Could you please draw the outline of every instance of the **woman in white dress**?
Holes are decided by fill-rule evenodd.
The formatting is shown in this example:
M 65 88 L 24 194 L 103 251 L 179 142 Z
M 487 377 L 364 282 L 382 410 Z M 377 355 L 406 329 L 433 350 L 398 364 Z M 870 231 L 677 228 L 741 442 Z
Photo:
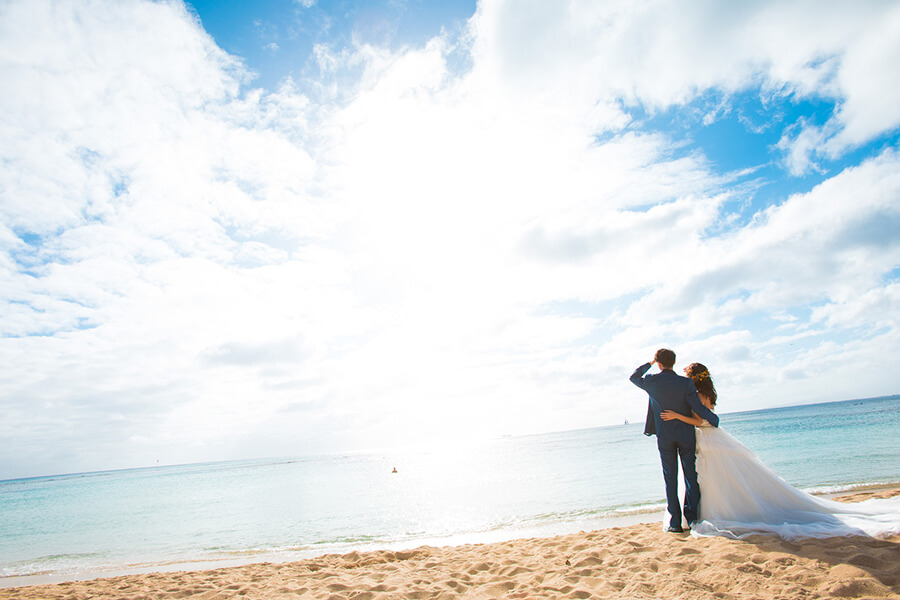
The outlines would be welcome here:
M 790 485 L 770 469 L 752 452 L 721 428 L 711 427 L 696 415 L 689 417 L 667 410 L 661 415 L 664 420 L 678 419 L 696 426 L 698 483 L 701 491 L 700 520 L 690 530 L 694 536 L 723 536 L 737 539 L 756 534 L 774 534 L 786 539 L 856 535 L 886 537 L 900 533 L 900 497 L 849 504 L 840 503 L 813 496 Z M 694 380 L 701 400 L 711 410 L 715 409 L 717 394 L 709 370 L 701 363 L 694 363 L 685 368 L 686 375 Z

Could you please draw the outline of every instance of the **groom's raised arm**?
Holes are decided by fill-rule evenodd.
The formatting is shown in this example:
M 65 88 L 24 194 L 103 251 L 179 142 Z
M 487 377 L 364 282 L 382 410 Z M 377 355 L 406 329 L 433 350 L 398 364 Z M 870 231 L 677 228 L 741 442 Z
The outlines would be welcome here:
M 635 385 L 643 390 L 647 391 L 644 385 L 644 381 L 643 377 L 647 371 L 651 368 L 652 363 L 646 363 L 638 367 L 630 377 L 630 381 Z M 656 434 L 656 426 L 650 402 L 648 402 L 647 415 L 645 426 L 644 435 L 651 436 Z
M 719 417 L 712 411 L 705 406 L 700 399 L 692 381 L 687 392 L 687 401 L 693 411 L 699 416 L 709 422 L 711 426 L 718 427 L 719 423 Z
M 630 381 L 639 388 L 644 389 L 643 381 L 643 377 L 646 372 L 651 368 L 651 363 L 646 363 L 638 367 L 630 377 Z

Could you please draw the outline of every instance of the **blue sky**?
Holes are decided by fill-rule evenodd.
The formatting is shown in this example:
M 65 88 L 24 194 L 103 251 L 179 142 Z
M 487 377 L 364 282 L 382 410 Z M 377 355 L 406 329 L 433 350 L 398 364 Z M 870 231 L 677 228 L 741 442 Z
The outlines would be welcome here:
M 460 33 L 475 10 L 475 2 L 455 0 L 437 2 L 415 1 L 379 1 L 299 2 L 295 0 L 266 0 L 258 2 L 218 1 L 186 3 L 199 17 L 204 28 L 225 51 L 242 58 L 255 75 L 253 83 L 273 90 L 287 76 L 299 81 L 319 74 L 313 55 L 314 46 L 322 44 L 333 48 L 348 47 L 355 43 L 377 45 L 395 50 L 408 46 L 420 46 L 445 31 Z
M 681 366 L 697 359 L 711 367 L 724 412 L 898 393 L 892 358 L 897 353 L 900 246 L 900 7 L 880 2 L 709 4 L 503 0 L 472 2 L 196 2 L 22 0 L 5 3 L 0 12 L 0 75 L 9 91 L 0 98 L 0 405 L 3 411 L 1 477 L 427 444 L 456 444 L 493 437 L 639 421 L 646 401 L 626 378 L 660 346 L 675 348 Z

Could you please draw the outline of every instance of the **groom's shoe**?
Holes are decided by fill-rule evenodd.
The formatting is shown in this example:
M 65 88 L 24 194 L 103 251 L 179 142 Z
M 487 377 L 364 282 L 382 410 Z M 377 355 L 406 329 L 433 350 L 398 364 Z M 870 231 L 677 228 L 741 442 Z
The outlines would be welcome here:
M 684 531 L 682 527 L 680 526 L 674 525 L 668 527 L 667 532 L 676 533 L 683 533 Z

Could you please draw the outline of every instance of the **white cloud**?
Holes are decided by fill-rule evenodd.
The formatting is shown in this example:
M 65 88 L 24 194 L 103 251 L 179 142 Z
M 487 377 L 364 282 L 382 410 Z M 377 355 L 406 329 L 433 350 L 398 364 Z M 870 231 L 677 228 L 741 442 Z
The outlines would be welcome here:
M 864 34 L 849 44 L 838 75 L 839 84 L 845 99 L 836 117 L 841 127 L 840 132 L 828 144 L 827 151 L 833 154 L 839 154 L 845 149 L 861 144 L 882 133 L 900 127 L 900 74 L 895 67 L 897 59 L 900 55 L 900 6 L 889 5 L 889 11 L 870 22 Z
M 792 140 L 785 140 L 792 168 L 799 170 L 815 165 L 809 155 L 837 156 L 900 125 L 900 87 L 894 65 L 900 53 L 900 8 L 889 3 L 854 3 L 758 2 L 751 4 L 727 3 L 677 3 L 660 0 L 648 2 L 570 2 L 564 10 L 542 2 L 480 2 L 474 22 L 476 67 L 481 83 L 496 80 L 529 97 L 552 103 L 565 103 L 574 122 L 584 122 L 588 108 L 604 104 L 608 111 L 622 101 L 659 109 L 686 103 L 710 88 L 729 94 L 762 86 L 767 95 L 834 98 L 842 106 L 824 130 L 812 124 L 798 124 L 800 130 Z M 605 120 L 594 124 L 598 131 L 619 127 L 624 117 L 613 109 Z M 817 146 L 810 147 L 810 137 L 816 138 Z
M 861 294 L 846 298 L 841 302 L 835 302 L 816 308 L 811 316 L 812 322 L 823 322 L 830 327 L 857 328 L 892 331 L 896 330 L 898 310 L 900 306 L 900 285 L 895 283 L 882 287 L 877 287 L 867 290 Z
M 246 69 L 220 50 L 179 3 L 7 3 L 0 18 L 0 77 L 13 92 L 0 97 L 0 208 L 1 402 L 10 417 L 0 432 L 21 454 L 11 471 L 74 469 L 310 451 L 402 441 L 580 427 L 642 416 L 627 375 L 660 344 L 675 344 L 681 357 L 706 361 L 737 408 L 896 391 L 874 371 L 898 324 L 880 313 L 896 304 L 895 284 L 884 280 L 897 263 L 898 157 L 892 148 L 770 208 L 734 230 L 723 207 L 740 193 L 701 156 L 666 134 L 630 130 L 630 105 L 659 109 L 687 102 L 710 88 L 727 94 L 754 88 L 776 103 L 790 93 L 837 98 L 842 108 L 825 128 L 798 126 L 783 141 L 796 172 L 896 127 L 892 80 L 854 75 L 891 64 L 897 47 L 870 32 L 891 33 L 896 11 L 879 5 L 814 7 L 801 3 L 740 4 L 481 2 L 464 41 L 439 36 L 420 48 L 316 48 L 322 80 L 284 83 L 277 91 L 248 90 Z M 853 392 L 824 367 L 838 360 L 862 362 L 874 375 Z M 453 73 L 447 56 L 471 46 L 472 70 Z M 842 343 L 846 330 L 865 329 L 860 342 Z M 823 351 L 831 358 L 808 366 Z

